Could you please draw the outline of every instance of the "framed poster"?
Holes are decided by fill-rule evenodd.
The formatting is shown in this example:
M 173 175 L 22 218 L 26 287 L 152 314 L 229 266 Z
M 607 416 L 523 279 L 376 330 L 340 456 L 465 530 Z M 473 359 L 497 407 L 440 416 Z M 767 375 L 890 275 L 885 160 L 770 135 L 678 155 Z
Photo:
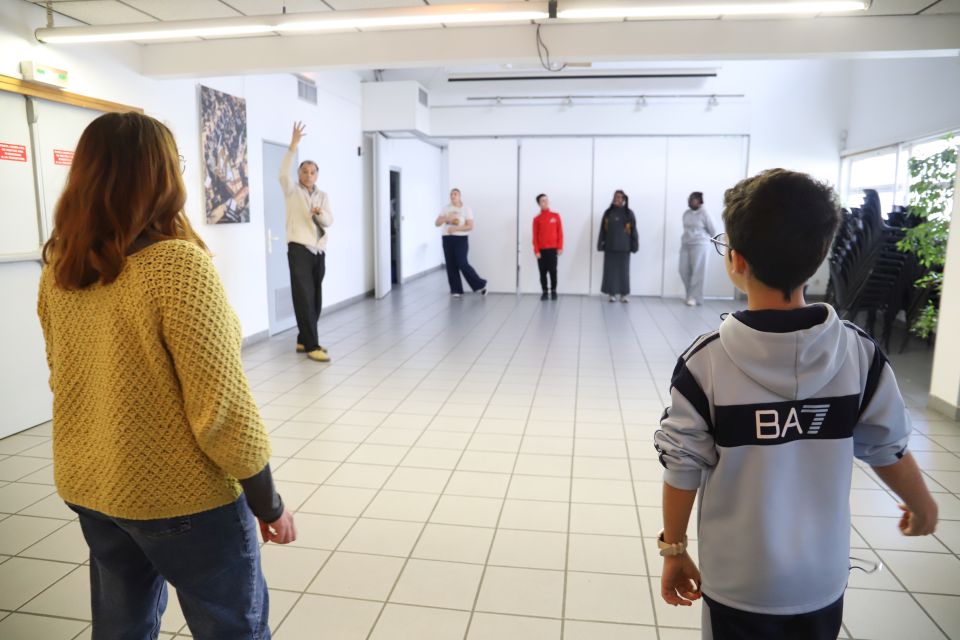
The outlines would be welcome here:
M 248 160 L 247 155 L 247 132 L 245 100 L 201 85 L 200 90 L 200 123 L 206 221 L 208 224 L 245 223 L 250 221 Z

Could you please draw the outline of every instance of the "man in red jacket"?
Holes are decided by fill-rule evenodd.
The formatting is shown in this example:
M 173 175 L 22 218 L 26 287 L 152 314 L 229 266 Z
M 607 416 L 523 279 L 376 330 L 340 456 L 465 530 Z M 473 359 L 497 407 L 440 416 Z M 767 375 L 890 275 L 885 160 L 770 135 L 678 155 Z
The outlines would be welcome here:
M 539 194 L 536 199 L 541 211 L 533 220 L 533 248 L 538 261 L 542 291 L 541 300 L 557 299 L 557 257 L 563 253 L 563 237 L 562 222 L 559 213 L 550 211 L 548 198 L 546 194 Z M 547 277 L 548 273 L 552 282 L 549 291 Z

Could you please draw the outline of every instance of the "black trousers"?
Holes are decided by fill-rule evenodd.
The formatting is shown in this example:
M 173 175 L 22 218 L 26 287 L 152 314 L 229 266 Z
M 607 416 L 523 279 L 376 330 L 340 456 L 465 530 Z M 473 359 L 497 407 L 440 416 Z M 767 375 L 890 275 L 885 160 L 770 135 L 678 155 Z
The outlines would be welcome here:
M 709 609 L 710 624 L 714 640 L 836 640 L 841 629 L 843 608 L 843 596 L 832 604 L 819 610 L 803 614 L 789 615 L 773 615 L 753 613 L 731 608 L 716 602 L 706 596 L 702 596 Z
M 547 277 L 549 273 L 552 285 L 549 290 L 556 291 L 557 287 L 557 275 L 558 253 L 558 249 L 541 249 L 538 263 L 541 287 L 544 292 L 548 292 L 548 281 Z
M 487 281 L 481 278 L 468 262 L 467 256 L 469 247 L 467 236 L 443 235 L 442 240 L 446 270 L 451 293 L 462 294 L 464 290 L 461 278 L 461 272 L 474 292 L 486 287 Z
M 325 274 L 325 253 L 315 254 L 301 244 L 288 242 L 288 261 L 290 272 L 292 299 L 298 328 L 297 344 L 303 344 L 307 352 L 313 351 L 319 347 L 317 324 L 321 313 L 322 305 L 322 284 Z

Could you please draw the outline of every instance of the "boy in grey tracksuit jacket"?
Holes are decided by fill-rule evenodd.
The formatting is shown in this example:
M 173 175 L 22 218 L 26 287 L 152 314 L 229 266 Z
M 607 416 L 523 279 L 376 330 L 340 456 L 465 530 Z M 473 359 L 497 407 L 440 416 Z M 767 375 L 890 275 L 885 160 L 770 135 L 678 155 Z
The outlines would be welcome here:
M 704 637 L 716 640 L 836 639 L 841 624 L 842 600 L 848 576 L 850 521 L 849 497 L 854 456 L 868 464 L 906 503 L 900 526 L 905 535 L 930 534 L 936 522 L 936 507 L 907 448 L 910 421 L 890 365 L 874 340 L 851 323 L 841 321 L 830 305 L 805 305 L 801 286 L 823 260 L 836 227 L 837 213 L 830 189 L 802 174 L 773 169 L 741 183 L 726 193 L 726 266 L 732 281 L 748 293 L 748 309 L 726 317 L 718 330 L 700 337 L 679 359 L 671 383 L 671 404 L 654 439 L 664 471 L 664 528 L 658 544 L 665 559 L 661 594 L 669 604 L 685 605 L 704 595 Z M 701 575 L 685 550 L 687 523 L 696 493 L 700 496 L 698 529 Z M 805 240 L 794 246 L 787 240 Z

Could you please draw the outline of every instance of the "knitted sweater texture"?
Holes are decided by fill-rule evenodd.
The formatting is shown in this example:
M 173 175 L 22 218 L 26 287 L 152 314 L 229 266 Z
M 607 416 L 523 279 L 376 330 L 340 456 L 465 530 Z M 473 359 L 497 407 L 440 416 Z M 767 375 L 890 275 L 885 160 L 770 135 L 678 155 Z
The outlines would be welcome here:
M 37 306 L 45 338 L 53 397 L 53 443 L 55 483 L 63 500 L 115 517 L 139 520 L 177 517 L 216 508 L 234 501 L 242 491 L 237 481 L 257 474 L 269 461 L 270 444 L 241 364 L 241 328 L 209 256 L 192 242 L 176 240 L 156 243 L 129 257 L 119 277 L 109 285 L 96 284 L 74 292 L 57 287 L 51 267 L 43 269 Z

